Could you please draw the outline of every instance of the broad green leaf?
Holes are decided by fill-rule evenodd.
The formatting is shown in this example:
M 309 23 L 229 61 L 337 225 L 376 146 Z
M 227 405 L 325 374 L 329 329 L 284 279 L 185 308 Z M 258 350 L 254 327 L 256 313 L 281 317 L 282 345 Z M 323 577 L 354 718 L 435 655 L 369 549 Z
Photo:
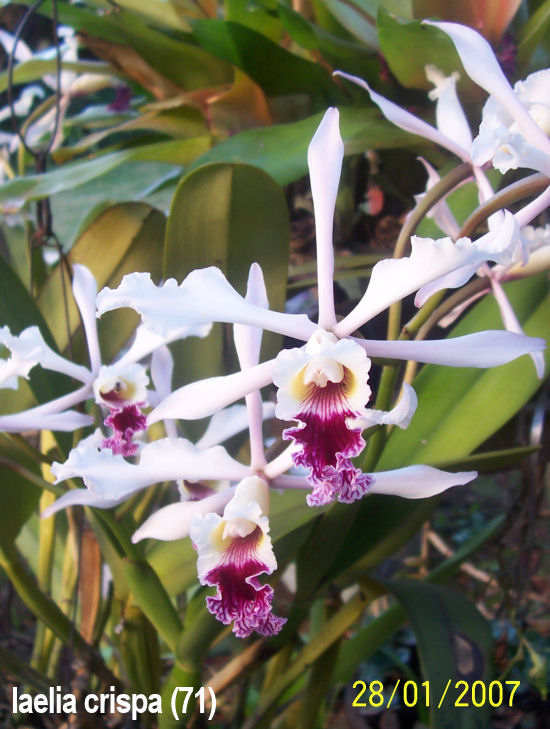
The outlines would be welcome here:
M 80 236 L 69 255 L 70 262 L 87 265 L 96 278 L 99 290 L 106 285 L 117 286 L 123 274 L 141 270 L 150 271 L 153 277 L 158 278 L 161 273 L 161 255 L 165 222 L 164 215 L 145 203 L 120 203 L 101 213 Z M 51 327 L 61 350 L 67 346 L 67 327 L 65 323 L 64 306 L 59 283 L 60 272 L 58 268 L 52 274 L 39 293 L 37 301 Z M 116 355 L 136 325 L 136 315 L 126 309 L 105 316 L 102 339 L 104 362 Z M 70 285 L 65 276 L 66 284 L 69 288 L 69 329 L 73 334 L 79 326 L 79 315 L 70 291 Z
M 377 20 L 377 26 L 381 50 L 389 65 L 392 72 L 403 86 L 422 89 L 431 89 L 432 86 L 426 77 L 425 68 L 426 64 L 433 64 L 446 75 L 463 68 L 450 38 L 434 27 L 422 26 L 419 21 L 403 22 L 393 17 L 381 7 Z M 460 78 L 467 78 L 466 74 L 462 73 Z
M 274 125 L 267 128 L 246 130 L 217 145 L 200 157 L 191 165 L 191 169 L 210 162 L 246 162 L 262 169 L 281 185 L 286 185 L 307 174 L 307 149 L 313 135 L 322 118 L 322 113 L 309 118 L 283 125 Z M 372 107 L 360 109 L 345 107 L 340 109 L 340 125 L 342 137 L 346 146 L 346 154 L 355 154 L 371 149 L 402 147 L 417 147 L 424 143 L 417 137 L 401 130 L 388 122 L 380 118 L 378 111 Z
M 454 704 L 465 688 L 479 681 L 488 686 L 492 676 L 492 640 L 490 626 L 468 599 L 462 594 L 443 586 L 412 581 L 391 580 L 386 583 L 405 609 L 415 633 L 425 680 L 429 681 L 431 720 L 432 729 L 486 729 L 492 707 L 487 700 L 480 701 L 480 693 L 473 693 L 478 705 L 473 705 L 471 692 L 467 690 L 462 699 L 462 705 L 458 711 Z
M 256 260 L 263 270 L 271 308 L 284 311 L 288 261 L 289 229 L 288 210 L 283 192 L 266 173 L 254 167 L 241 164 L 210 164 L 193 171 L 183 179 L 173 199 L 166 232 L 164 276 L 181 280 L 193 269 L 214 265 L 220 267 L 234 287 L 244 296 L 250 265 Z M 188 338 L 180 347 L 182 353 L 178 374 L 180 382 L 222 374 L 227 371 L 227 364 L 235 366 L 233 357 L 226 355 L 225 329 L 219 326 L 205 339 Z M 269 337 L 271 357 L 281 346 L 280 337 Z
M 2 506 L 2 517 L 0 521 L 0 546 L 6 548 L 14 542 L 20 530 L 36 509 L 42 492 L 39 488 L 7 465 L 4 465 L 6 460 L 14 462 L 20 462 L 25 466 L 39 474 L 39 468 L 28 456 L 22 456 L 21 451 L 3 438 L 0 441 L 0 498 Z
M 238 67 L 248 75 L 269 95 L 295 94 L 300 93 L 317 96 L 323 105 L 341 100 L 341 94 L 326 70 L 320 66 L 293 54 L 277 45 L 261 34 L 239 24 L 215 19 L 192 20 L 193 32 L 199 43 L 212 54 Z
M 94 159 L 70 163 L 52 171 L 37 175 L 30 175 L 7 182 L 0 187 L 0 202 L 6 208 L 18 208 L 26 202 L 40 199 L 64 191 L 69 190 L 106 174 L 125 162 L 147 160 L 170 163 L 176 165 L 186 165 L 210 148 L 211 140 L 208 135 L 195 138 L 183 140 L 174 140 L 145 145 L 105 154 Z

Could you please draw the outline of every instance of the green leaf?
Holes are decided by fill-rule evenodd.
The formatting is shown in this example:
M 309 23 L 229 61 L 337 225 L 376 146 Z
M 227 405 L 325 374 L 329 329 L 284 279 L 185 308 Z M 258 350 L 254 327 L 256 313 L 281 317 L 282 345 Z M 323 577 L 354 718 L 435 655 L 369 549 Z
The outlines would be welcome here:
M 0 499 L 2 506 L 2 517 L 0 521 L 0 546 L 5 548 L 14 542 L 20 530 L 36 509 L 42 492 L 39 488 L 11 468 L 4 464 L 6 460 L 20 462 L 28 468 L 39 474 L 39 468 L 27 457 L 23 457 L 20 451 L 3 438 L 0 441 Z
M 547 37 L 550 20 L 550 0 L 545 0 L 529 19 L 521 28 L 518 34 L 518 42 L 517 61 L 519 66 L 524 67 L 528 64 L 540 41 Z
M 209 136 L 183 140 L 175 140 L 140 146 L 103 155 L 91 160 L 80 161 L 65 165 L 52 171 L 37 175 L 31 175 L 6 182 L 0 189 L 0 203 L 19 208 L 23 203 L 40 199 L 64 191 L 69 190 L 102 176 L 119 166 L 124 162 L 138 160 L 149 160 L 181 165 L 186 165 L 210 148 L 211 140 Z
M 369 20 L 365 13 L 361 12 L 350 3 L 341 2 L 340 0 L 323 0 L 324 4 L 329 11 L 349 33 L 370 48 L 374 50 L 379 50 L 379 43 L 376 30 L 373 19 Z
M 165 277 L 171 276 L 181 280 L 193 269 L 214 265 L 219 266 L 237 290 L 244 295 L 250 266 L 256 260 L 263 270 L 271 308 L 284 311 L 290 233 L 287 204 L 282 190 L 266 173 L 252 166 L 240 164 L 210 164 L 193 171 L 183 179 L 174 196 L 168 220 L 165 244 Z M 190 338 L 181 344 L 178 371 L 179 383 L 224 374 L 228 366 L 237 367 L 234 359 L 227 351 L 225 328 L 218 324 L 206 339 Z M 280 337 L 265 337 L 270 344 L 264 348 L 264 355 L 273 356 L 281 347 Z
M 359 664 L 374 654 L 406 620 L 406 613 L 401 604 L 396 603 L 389 608 L 381 615 L 359 630 L 342 646 L 335 671 L 335 679 L 344 682 L 350 681 Z M 426 578 L 426 582 L 435 583 L 445 583 L 457 573 L 462 563 L 468 559 L 484 544 L 493 537 L 501 529 L 504 522 L 504 516 L 500 515 L 476 533 L 449 558 L 430 571 Z M 362 568 L 356 575 L 364 575 Z
M 232 75 L 231 67 L 186 40 L 188 36 L 184 35 L 176 39 L 165 33 L 156 30 L 130 11 L 103 13 L 99 14 L 75 5 L 61 4 L 58 8 L 58 16 L 60 23 L 73 27 L 75 31 L 104 39 L 136 50 L 148 64 L 174 83 L 186 90 L 193 90 L 225 83 L 231 81 Z M 51 1 L 42 3 L 37 11 L 49 17 L 52 13 Z M 159 3 L 158 14 L 163 14 L 167 20 L 169 16 Z M 151 3 L 140 3 L 142 11 L 146 6 L 150 9 L 147 14 L 151 15 Z M 30 5 L 32 0 L 24 0 L 24 4 Z M 128 2 L 139 2 L 139 0 L 124 0 Z
M 193 32 L 199 43 L 212 54 L 238 67 L 254 80 L 267 94 L 272 96 L 301 93 L 310 96 L 318 96 L 321 104 L 334 103 L 341 99 L 341 94 L 326 70 L 320 66 L 287 51 L 261 34 L 242 25 L 216 19 L 200 19 L 192 21 Z
M 276 43 L 280 40 L 283 31 L 280 20 L 269 13 L 262 7 L 260 2 L 250 3 L 249 0 L 226 0 L 225 5 L 225 20 L 245 26 L 263 35 L 272 41 Z
M 84 264 L 91 270 L 96 279 L 99 289 L 106 285 L 117 286 L 123 274 L 141 270 L 150 271 L 154 277 L 161 277 L 161 255 L 165 224 L 164 215 L 145 203 L 120 203 L 101 213 L 80 236 L 69 255 L 70 262 Z M 68 338 L 63 298 L 60 294 L 60 270 L 58 267 L 50 276 L 39 293 L 37 301 L 51 327 L 60 349 L 66 349 Z M 136 323 L 135 314 L 126 309 L 105 317 L 101 322 L 103 360 L 108 361 L 117 354 L 131 333 Z M 65 282 L 68 288 L 69 331 L 73 333 L 78 329 L 80 322 L 78 311 L 70 292 L 70 284 L 65 274 Z
M 392 72 L 403 86 L 421 89 L 431 89 L 432 86 L 426 77 L 425 68 L 426 64 L 433 64 L 446 75 L 463 68 L 450 38 L 434 27 L 424 26 L 418 21 L 403 22 L 393 17 L 381 6 L 377 21 L 377 26 L 381 50 L 389 65 Z M 460 78 L 467 78 L 466 74 L 462 73 Z
M 15 85 L 20 84 L 27 84 L 38 79 L 42 80 L 45 75 L 55 73 L 57 67 L 55 58 L 47 59 L 35 58 L 19 63 L 14 67 L 13 74 L 13 82 Z M 62 62 L 62 71 L 71 71 L 77 73 L 87 73 L 108 74 L 117 75 L 117 72 L 107 63 L 95 61 L 81 61 L 77 62 Z M 6 92 L 8 85 L 8 74 L 5 70 L 0 76 L 0 93 Z
M 489 685 L 492 672 L 492 640 L 490 626 L 473 605 L 462 594 L 443 586 L 403 580 L 393 580 L 385 583 L 404 607 L 411 622 L 416 636 L 424 677 L 429 683 L 429 703 L 431 714 L 431 728 L 439 729 L 485 729 L 488 725 L 491 708 L 489 702 L 484 700 L 477 706 L 473 706 L 471 693 L 467 691 L 462 699 L 463 705 L 457 712 L 455 703 L 465 686 L 456 682 L 465 682 L 468 687 L 478 680 Z
M 361 43 L 344 39 L 313 23 L 282 1 L 278 0 L 277 6 L 279 17 L 285 29 L 294 41 L 303 48 L 312 51 L 320 51 L 332 67 L 359 75 L 369 79 L 378 74 L 380 65 L 374 54 Z

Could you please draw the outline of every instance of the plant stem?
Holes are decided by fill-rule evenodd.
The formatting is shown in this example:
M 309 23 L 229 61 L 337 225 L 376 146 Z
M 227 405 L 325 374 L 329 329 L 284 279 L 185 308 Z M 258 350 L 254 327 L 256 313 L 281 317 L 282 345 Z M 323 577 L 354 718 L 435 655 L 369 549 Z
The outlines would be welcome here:
M 67 618 L 54 601 L 45 595 L 39 588 L 35 580 L 28 572 L 21 556 L 14 544 L 2 544 L 0 548 L 0 563 L 25 605 L 57 635 L 65 644 L 69 646 L 84 660 L 88 669 L 106 683 L 111 684 L 122 690 L 122 686 L 118 678 L 108 669 L 99 653 L 93 649 L 75 629 L 71 621 Z

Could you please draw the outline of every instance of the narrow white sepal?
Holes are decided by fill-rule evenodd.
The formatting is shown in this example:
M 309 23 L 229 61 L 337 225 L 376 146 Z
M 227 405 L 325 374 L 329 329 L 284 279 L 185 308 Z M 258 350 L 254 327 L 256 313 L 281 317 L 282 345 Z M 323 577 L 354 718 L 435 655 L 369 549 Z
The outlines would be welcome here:
M 149 425 L 165 418 L 180 419 L 196 419 L 209 416 L 257 389 L 264 387 L 272 381 L 272 374 L 275 367 L 275 360 L 270 360 L 257 366 L 226 376 L 211 378 L 192 383 L 176 390 L 149 414 L 147 421 Z
M 61 432 L 68 432 L 92 425 L 94 421 L 93 417 L 71 410 L 55 413 L 38 415 L 30 411 L 5 415 L 0 416 L 0 431 L 7 432 L 19 432 L 27 430 L 49 430 Z
M 87 267 L 81 264 L 74 264 L 73 271 L 74 271 L 72 285 L 73 294 L 81 316 L 84 327 L 90 359 L 90 366 L 93 373 L 97 372 L 98 369 L 101 364 L 101 357 L 97 330 L 96 307 L 97 285 L 94 277 Z
M 259 363 L 261 343 L 263 331 L 261 327 L 255 327 L 244 324 L 234 324 L 234 340 L 241 369 L 246 369 Z M 250 304 L 267 310 L 269 306 L 265 284 L 261 268 L 257 263 L 253 263 L 249 272 L 245 301 Z
M 10 359 L 0 361 L 0 386 L 16 389 L 16 378 L 20 376 L 27 378 L 31 369 L 38 364 L 45 368 L 65 374 L 85 383 L 90 382 L 92 376 L 89 370 L 66 359 L 55 353 L 46 343 L 38 327 L 32 326 L 25 329 L 18 335 L 12 335 L 8 327 L 4 326 L 0 330 L 0 344 L 6 347 L 11 353 Z
M 459 277 L 457 285 L 464 283 L 471 267 L 475 264 L 491 261 L 505 264 L 510 262 L 516 249 L 519 238 L 519 229 L 514 216 L 506 210 L 503 224 L 499 230 L 491 231 L 474 242 L 467 238 L 461 238 L 454 242 L 448 237 L 436 240 L 414 236 L 411 240 L 412 251 L 409 257 L 381 260 L 374 266 L 367 290 L 358 304 L 333 330 L 338 337 L 346 337 L 393 303 L 416 291 L 434 280 L 460 270 L 464 272 L 464 281 Z
M 436 100 L 436 122 L 438 130 L 444 134 L 447 138 L 455 141 L 467 154 L 471 154 L 472 137 L 469 125 L 456 92 L 456 83 L 459 77 L 457 72 L 447 77 L 433 65 L 427 65 L 425 69 L 427 78 L 435 87 L 429 94 L 430 99 Z
M 426 498 L 440 493 L 454 486 L 467 484 L 476 478 L 478 474 L 474 471 L 453 473 L 444 471 L 425 465 L 415 465 L 391 471 L 372 473 L 373 482 L 369 487 L 369 493 L 399 496 L 411 499 Z
M 339 129 L 339 111 L 335 108 L 328 108 L 308 147 L 308 163 L 315 217 L 319 306 L 319 327 L 330 330 L 336 322 L 334 307 L 333 284 L 334 264 L 333 231 L 334 214 L 344 152 L 344 148 Z
M 525 354 L 544 350 L 546 346 L 544 339 L 498 330 L 488 330 L 467 335 L 439 340 L 397 341 L 382 341 L 353 339 L 363 347 L 371 357 L 391 358 L 458 367 L 471 367 L 486 368 L 505 364 Z
M 461 146 L 434 127 L 408 112 L 371 89 L 365 81 L 359 77 L 338 71 L 333 74 L 340 76 L 364 88 L 370 95 L 371 99 L 380 109 L 386 119 L 405 131 L 418 135 L 446 148 L 464 161 L 470 161 L 470 151 L 463 150 Z
M 203 435 L 196 443 L 196 447 L 202 449 L 208 448 L 221 443 L 239 433 L 244 431 L 248 427 L 249 419 L 246 406 L 237 404 L 224 409 L 214 414 L 211 419 L 206 430 Z M 275 404 L 272 402 L 264 402 L 262 409 L 264 419 L 275 418 Z

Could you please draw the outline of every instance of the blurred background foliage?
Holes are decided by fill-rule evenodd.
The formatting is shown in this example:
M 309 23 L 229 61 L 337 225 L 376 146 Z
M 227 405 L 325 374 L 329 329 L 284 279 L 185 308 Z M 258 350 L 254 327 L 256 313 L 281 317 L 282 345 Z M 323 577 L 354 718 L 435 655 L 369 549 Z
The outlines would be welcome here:
M 530 360 L 487 371 L 423 366 L 414 381 L 420 408 L 406 432 L 378 431 L 371 440 L 364 465 L 385 469 L 421 462 L 456 468 L 476 468 L 483 474 L 472 487 L 418 503 L 373 496 L 358 504 L 311 511 L 298 493 L 274 494 L 271 527 L 278 562 L 277 601 L 290 620 L 281 635 L 268 639 L 237 641 L 205 611 L 203 589 L 197 589 L 195 554 L 189 542 L 130 544 L 129 536 L 146 515 L 175 496 L 167 485 L 159 485 L 108 514 L 90 511 L 40 521 L 36 514 L 53 500 L 48 462 L 65 457 L 73 442 L 66 436 L 21 439 L 0 435 L 0 552 L 3 569 L 0 667 L 6 692 L 13 681 L 36 691 L 59 683 L 74 691 L 111 684 L 147 694 L 179 685 L 212 685 L 219 699 L 213 727 L 489 727 L 544 727 L 548 714 L 550 566 L 548 552 L 547 432 L 539 426 L 547 409 L 548 385 L 537 380 Z M 81 362 L 85 352 L 76 307 L 62 292 L 70 290 L 65 262 L 87 264 L 101 286 L 118 284 L 124 272 L 149 270 L 154 278 L 182 277 L 196 267 L 218 264 L 242 294 L 250 261 L 262 263 L 273 308 L 289 305 L 314 314 L 314 231 L 306 161 L 307 145 L 327 105 L 338 105 L 346 153 L 335 229 L 338 310 L 344 315 L 359 297 L 374 263 L 392 253 L 397 235 L 426 179 L 419 153 L 443 173 L 454 167 L 450 155 L 386 122 L 364 92 L 331 75 L 335 69 L 359 75 L 382 94 L 431 122 L 434 112 L 423 67 L 431 62 L 447 74 L 462 67 L 449 38 L 418 21 L 428 16 L 466 23 L 484 32 L 512 81 L 550 65 L 550 0 L 494 0 L 447 3 L 442 0 L 99 0 L 56 3 L 59 23 L 73 30 L 60 37 L 62 73 L 57 103 L 50 1 L 39 4 L 21 33 L 31 52 L 13 68 L 14 99 L 33 84 L 41 91 L 17 123 L 34 150 L 44 148 L 58 105 L 59 125 L 45 166 L 39 166 L 13 133 L 7 99 L 9 71 L 0 74 L 2 142 L 0 250 L 1 320 L 15 331 L 37 323 L 54 347 Z M 389 694 L 398 680 L 429 681 L 436 696 L 449 678 L 521 680 L 513 708 L 405 706 L 401 698 L 390 709 L 353 707 L 355 680 L 382 680 Z M 175 385 L 235 368 L 225 328 L 218 324 L 209 338 L 177 344 Z M 548 278 L 543 275 L 506 285 L 526 333 L 548 337 Z M 29 384 L 2 396 L 2 412 L 17 411 L 67 389 L 64 380 L 34 370 Z M 100 320 L 100 339 L 107 360 L 121 349 L 135 324 L 135 317 L 125 309 Z M 487 298 L 461 319 L 452 334 L 500 327 L 496 304 Z M 473 127 L 479 122 L 483 96 L 462 71 L 458 90 Z M 30 3 L 1 3 L 1 27 L 14 33 Z M 474 206 L 472 191 L 451 196 L 453 211 L 462 224 Z M 33 206 L 40 200 L 51 204 L 52 230 L 39 226 Z M 115 578 L 110 591 L 100 590 L 104 562 Z M 143 721 L 165 727 L 174 725 L 166 713 Z M 205 425 L 187 424 L 184 434 L 195 439 Z M 266 337 L 264 355 L 277 351 L 281 343 Z M 364 334 L 385 337 L 384 320 Z M 246 459 L 242 441 L 234 439 L 232 452 Z M 277 443 L 282 427 L 272 424 L 268 435 Z M 412 306 L 405 302 L 402 324 L 413 315 Z M 376 384 L 384 362 L 372 372 Z M 518 177 L 509 172 L 502 186 Z

